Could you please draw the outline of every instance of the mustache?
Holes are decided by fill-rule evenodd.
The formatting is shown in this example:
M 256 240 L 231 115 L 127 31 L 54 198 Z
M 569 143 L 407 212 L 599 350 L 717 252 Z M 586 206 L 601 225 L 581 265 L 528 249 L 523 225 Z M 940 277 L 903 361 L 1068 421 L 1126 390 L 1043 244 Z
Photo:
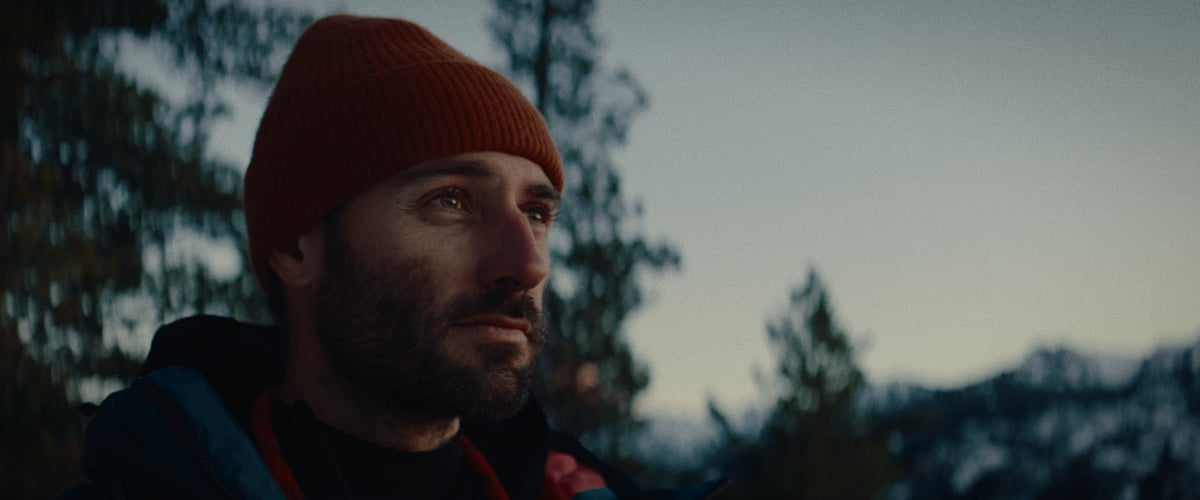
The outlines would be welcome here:
M 542 322 L 542 316 L 541 311 L 535 304 L 532 294 L 528 291 L 514 295 L 511 291 L 501 290 L 497 290 L 476 296 L 457 299 L 449 307 L 447 317 L 451 322 L 463 320 L 471 317 L 490 314 L 496 314 L 515 319 L 523 319 L 536 326 L 540 326 Z
M 533 296 L 528 290 L 515 296 L 511 291 L 494 291 L 477 296 L 460 299 L 451 303 L 442 317 L 447 325 L 476 316 L 495 314 L 514 319 L 521 319 L 528 322 L 530 327 L 526 333 L 535 353 L 541 351 L 547 336 L 545 320 L 541 310 L 535 303 Z M 441 329 L 439 337 L 448 334 L 447 330 Z

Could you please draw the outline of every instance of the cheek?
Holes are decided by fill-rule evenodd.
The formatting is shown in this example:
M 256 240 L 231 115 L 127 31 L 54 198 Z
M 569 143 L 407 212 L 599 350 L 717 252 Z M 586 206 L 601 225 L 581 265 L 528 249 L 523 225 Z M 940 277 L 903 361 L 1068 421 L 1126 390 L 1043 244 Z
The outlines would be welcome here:
M 438 249 L 430 249 L 426 248 L 415 251 L 409 248 L 410 255 L 418 257 L 427 264 L 428 268 L 423 270 L 430 276 L 434 278 L 433 287 L 440 290 L 455 289 L 468 285 L 473 280 L 473 271 L 476 267 L 475 262 L 470 253 L 458 248 L 443 251 Z M 457 293 L 462 293 L 468 290 L 457 290 Z
M 547 279 L 530 291 L 530 296 L 533 302 L 534 308 L 539 315 L 544 313 L 544 301 L 548 279 Z
M 424 263 L 424 268 L 419 270 L 432 276 L 439 276 L 457 264 L 461 265 L 452 257 L 465 254 L 462 249 L 440 235 L 394 226 L 380 226 L 373 232 L 362 235 L 363 240 L 359 248 L 363 251 L 359 254 L 364 258 L 379 263 L 387 263 L 420 261 Z
M 465 230 L 432 230 L 413 235 L 405 241 L 409 243 L 402 251 L 411 256 L 421 258 L 431 266 L 428 272 L 442 281 L 436 285 L 441 289 L 451 289 L 452 293 L 477 294 L 488 268 L 495 257 L 495 241 L 486 235 Z

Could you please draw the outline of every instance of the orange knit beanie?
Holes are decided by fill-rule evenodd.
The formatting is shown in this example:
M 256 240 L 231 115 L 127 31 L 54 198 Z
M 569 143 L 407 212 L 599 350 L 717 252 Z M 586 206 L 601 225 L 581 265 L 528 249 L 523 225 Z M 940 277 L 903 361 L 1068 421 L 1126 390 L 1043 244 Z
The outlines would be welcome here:
M 378 182 L 416 164 L 441 157 L 473 151 L 497 151 L 522 156 L 541 166 L 552 183 L 562 191 L 561 160 L 542 117 L 514 85 L 497 73 L 471 60 L 421 27 L 407 21 L 338 15 L 318 20 L 300 37 L 282 72 L 262 118 L 243 185 L 251 264 L 261 286 L 270 297 L 281 292 L 267 261 L 269 255 L 323 215 Z

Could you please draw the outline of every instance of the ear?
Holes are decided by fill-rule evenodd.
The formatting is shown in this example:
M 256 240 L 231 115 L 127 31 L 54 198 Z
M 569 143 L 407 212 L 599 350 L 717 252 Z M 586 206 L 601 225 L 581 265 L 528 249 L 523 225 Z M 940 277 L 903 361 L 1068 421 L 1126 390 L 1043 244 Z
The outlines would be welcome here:
M 268 263 L 279 278 L 285 288 L 303 288 L 316 283 L 321 271 L 323 259 L 323 227 L 318 223 L 311 226 L 272 252 L 268 258 Z

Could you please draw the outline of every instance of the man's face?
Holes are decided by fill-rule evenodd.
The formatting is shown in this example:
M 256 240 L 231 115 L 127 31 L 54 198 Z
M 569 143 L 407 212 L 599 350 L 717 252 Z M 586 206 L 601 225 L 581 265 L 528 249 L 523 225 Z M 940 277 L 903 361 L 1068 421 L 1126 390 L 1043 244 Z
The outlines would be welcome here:
M 526 159 L 500 152 L 465 154 L 426 162 L 384 181 L 348 202 L 325 233 L 322 272 L 315 293 L 316 330 L 334 375 L 358 387 L 377 402 L 397 410 L 436 416 L 501 416 L 515 413 L 525 402 L 534 361 L 544 339 L 541 304 L 549 267 L 547 237 L 559 196 L 539 166 Z

